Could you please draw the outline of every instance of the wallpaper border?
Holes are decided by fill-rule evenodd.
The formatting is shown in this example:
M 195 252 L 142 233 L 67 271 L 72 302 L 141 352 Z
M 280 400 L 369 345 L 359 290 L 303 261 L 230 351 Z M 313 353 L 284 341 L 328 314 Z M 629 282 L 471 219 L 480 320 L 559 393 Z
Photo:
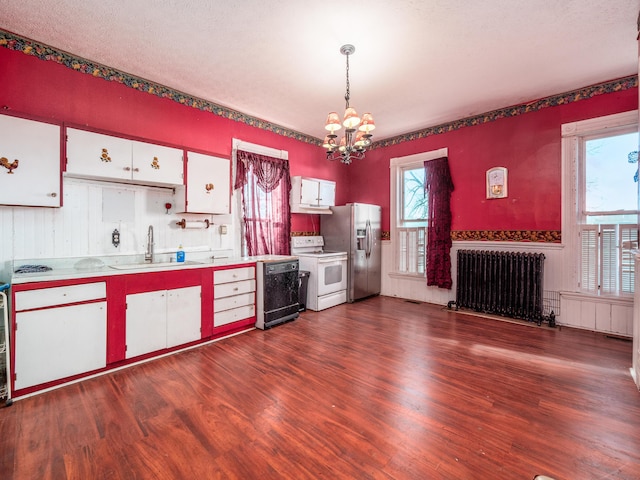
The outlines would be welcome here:
M 561 243 L 561 230 L 543 230 L 541 231 L 531 230 L 461 230 L 461 231 L 451 231 L 451 237 L 453 241 L 489 241 L 512 242 L 525 242 L 548 243 Z
M 77 71 L 110 81 L 120 83 L 136 90 L 172 100 L 178 103 L 279 135 L 317 146 L 322 146 L 322 140 L 234 110 L 211 102 L 91 61 L 0 29 L 0 47 L 22 52 L 46 61 L 52 61 Z M 629 76 L 589 86 L 525 103 L 499 109 L 473 116 L 377 141 L 372 144 L 372 149 L 386 147 L 406 142 L 498 120 L 591 98 L 600 95 L 638 87 L 638 75 L 634 74 Z
M 431 136 L 458 130 L 462 128 L 493 122 L 502 119 L 516 116 L 541 110 L 546 108 L 563 105 L 609 93 L 627 90 L 638 86 L 638 74 L 629 76 L 585 87 L 575 90 L 543 98 L 526 103 L 502 108 L 488 112 L 454 121 L 385 139 L 375 142 L 371 148 L 386 147 Z
M 451 231 L 451 237 L 452 241 L 487 241 L 510 242 L 554 243 L 561 243 L 561 231 L 557 230 L 532 231 L 520 230 L 464 230 L 460 231 Z M 290 236 L 308 236 L 319 235 L 319 233 L 313 232 L 292 232 Z M 391 240 L 391 231 L 381 231 L 381 240 L 386 241 Z
M 0 29 L 0 46 L 11 50 L 19 51 L 46 61 L 51 61 L 63 65 L 76 71 L 109 81 L 116 82 L 139 91 L 172 100 L 178 103 L 228 119 L 306 143 L 322 146 L 322 140 L 237 111 L 217 104 L 141 78 L 76 56 L 71 54 Z

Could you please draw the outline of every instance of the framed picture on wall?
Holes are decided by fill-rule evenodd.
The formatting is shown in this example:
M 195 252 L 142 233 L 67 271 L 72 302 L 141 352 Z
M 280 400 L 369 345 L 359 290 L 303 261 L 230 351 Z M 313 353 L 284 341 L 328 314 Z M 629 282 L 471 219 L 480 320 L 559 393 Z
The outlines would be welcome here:
M 507 198 L 507 177 L 508 173 L 506 167 L 494 167 L 486 171 L 486 198 L 488 199 Z

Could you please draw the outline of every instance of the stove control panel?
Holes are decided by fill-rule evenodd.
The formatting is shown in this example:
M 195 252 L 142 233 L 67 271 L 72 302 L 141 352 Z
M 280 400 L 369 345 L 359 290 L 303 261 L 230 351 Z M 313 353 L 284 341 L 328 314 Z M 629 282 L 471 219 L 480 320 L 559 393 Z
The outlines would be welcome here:
M 297 237 L 293 237 L 291 240 L 291 244 L 292 250 L 299 250 L 301 249 L 308 252 L 316 250 L 317 251 L 321 251 L 324 244 L 324 238 L 321 236 L 301 236 Z

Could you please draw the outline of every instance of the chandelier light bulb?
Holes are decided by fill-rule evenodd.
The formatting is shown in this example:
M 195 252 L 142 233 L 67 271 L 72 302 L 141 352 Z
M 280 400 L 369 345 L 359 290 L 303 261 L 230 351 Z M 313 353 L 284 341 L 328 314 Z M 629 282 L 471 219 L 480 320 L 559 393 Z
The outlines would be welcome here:
M 328 114 L 327 120 L 325 125 L 325 129 L 333 133 L 336 131 L 341 129 L 341 123 L 338 115 L 337 112 L 332 112 Z
M 346 110 L 344 115 L 343 126 L 348 129 L 355 129 L 360 123 L 360 119 L 355 109 L 349 106 Z
M 329 135 L 325 137 L 323 144 L 323 148 L 328 149 L 334 149 L 336 145 L 335 139 L 337 135 Z
M 360 125 L 358 129 L 363 132 L 367 133 L 367 134 L 375 129 L 375 125 L 373 117 L 370 113 L 365 113 L 362 117 L 362 119 Z

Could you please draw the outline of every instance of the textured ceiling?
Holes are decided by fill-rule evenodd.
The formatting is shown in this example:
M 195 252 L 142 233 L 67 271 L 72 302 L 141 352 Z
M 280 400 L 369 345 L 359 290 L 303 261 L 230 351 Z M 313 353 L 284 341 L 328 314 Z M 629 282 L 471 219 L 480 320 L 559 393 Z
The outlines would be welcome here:
M 351 103 L 360 113 L 373 112 L 377 126 L 374 141 L 526 101 L 637 73 L 636 21 L 640 7 L 640 0 L 481 0 L 366 0 L 309 2 L 297 0 L 0 0 L 0 28 L 73 54 L 314 137 L 322 137 L 327 112 L 344 110 L 345 57 L 339 53 L 340 45 L 354 43 L 357 52 L 350 57 Z

